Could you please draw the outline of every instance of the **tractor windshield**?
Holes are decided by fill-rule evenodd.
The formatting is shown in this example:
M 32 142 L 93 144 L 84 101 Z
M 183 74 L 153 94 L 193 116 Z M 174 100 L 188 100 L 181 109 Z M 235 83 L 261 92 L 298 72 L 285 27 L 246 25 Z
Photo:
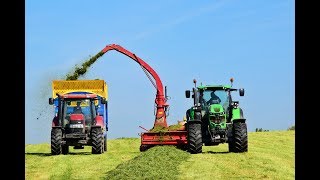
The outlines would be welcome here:
M 226 91 L 224 90 L 212 90 L 206 89 L 208 90 L 203 91 L 202 98 L 202 105 L 207 106 L 213 104 L 222 104 L 220 105 L 225 106 L 229 104 L 228 99 L 228 95 Z
M 91 123 L 93 118 L 95 118 L 96 114 L 96 109 L 95 109 L 93 101 L 92 101 L 89 99 L 65 99 L 63 109 L 64 109 L 63 118 L 65 121 L 69 121 L 70 119 L 71 114 L 83 114 L 85 118 L 85 121 L 86 125 L 92 124 Z M 63 123 L 66 124 L 68 124 L 68 122 Z

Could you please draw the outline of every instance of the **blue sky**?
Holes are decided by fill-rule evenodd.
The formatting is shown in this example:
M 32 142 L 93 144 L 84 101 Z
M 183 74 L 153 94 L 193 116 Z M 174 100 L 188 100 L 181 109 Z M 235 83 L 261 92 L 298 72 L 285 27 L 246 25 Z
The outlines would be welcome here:
M 234 0 L 208 0 L 198 1 L 178 0 L 148 1 L 144 0 L 134 1 L 94 1 L 72 0 L 42 1 L 26 0 L 25 25 L 26 80 L 25 103 L 25 144 L 50 143 L 51 122 L 53 117 L 53 107 L 47 103 L 51 93 L 51 81 L 55 79 L 63 79 L 67 73 L 71 71 L 76 64 L 80 64 L 103 49 L 107 44 L 119 44 L 145 61 L 155 70 L 168 90 L 170 110 L 168 124 L 175 124 L 182 119 L 186 111 L 192 104 L 192 100 L 185 98 L 184 91 L 192 88 L 194 77 L 199 83 L 208 84 L 229 84 L 229 78 L 234 77 L 234 88 L 245 88 L 245 96 L 241 97 L 234 93 L 234 100 L 239 100 L 247 120 L 248 130 L 254 132 L 256 127 L 271 130 L 285 130 L 295 123 L 295 63 L 294 1 L 282 0 L 262 1 L 248 0 L 244 1 Z M 138 64 L 122 54 L 115 51 L 109 51 L 96 62 L 82 79 L 105 79 L 109 88 L 109 128 L 108 135 L 110 139 L 121 137 L 139 137 L 138 133 L 143 131 L 139 126 L 151 129 L 154 122 L 154 102 L 156 91 Z

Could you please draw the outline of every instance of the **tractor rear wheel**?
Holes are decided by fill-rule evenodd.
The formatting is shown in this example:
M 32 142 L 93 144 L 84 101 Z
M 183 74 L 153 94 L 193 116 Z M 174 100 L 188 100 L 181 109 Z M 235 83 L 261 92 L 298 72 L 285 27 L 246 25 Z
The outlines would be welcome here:
M 245 122 L 235 122 L 233 125 L 233 138 L 231 148 L 234 150 L 231 152 L 247 152 L 248 150 L 248 143 L 247 130 L 247 126 Z M 229 146 L 230 148 L 230 145 Z
M 104 151 L 107 152 L 107 133 L 104 137 Z
M 65 155 L 69 153 L 69 146 L 67 145 L 62 145 L 62 154 L 63 154 Z
M 103 152 L 103 134 L 101 128 L 93 128 L 91 132 L 92 146 L 92 154 L 102 154 Z
M 188 125 L 188 151 L 193 154 L 201 153 L 202 151 L 202 146 L 203 144 L 202 139 L 201 124 L 195 123 L 193 123 Z
M 53 128 L 51 131 L 51 154 L 53 155 L 57 155 L 61 154 L 62 150 L 62 144 L 61 146 L 62 138 L 62 130 L 58 128 Z

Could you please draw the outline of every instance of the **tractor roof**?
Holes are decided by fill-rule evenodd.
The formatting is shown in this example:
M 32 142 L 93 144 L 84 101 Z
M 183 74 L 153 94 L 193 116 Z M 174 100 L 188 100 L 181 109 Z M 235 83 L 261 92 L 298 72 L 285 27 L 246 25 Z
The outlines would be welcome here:
M 220 90 L 218 89 L 223 90 L 228 89 L 232 89 L 231 86 L 232 85 L 201 85 L 196 88 L 200 89 L 204 89 L 203 90 L 207 89 L 211 89 Z
M 66 95 L 61 95 L 61 98 L 66 99 L 92 99 L 97 98 L 97 95 L 95 94 L 64 94 Z

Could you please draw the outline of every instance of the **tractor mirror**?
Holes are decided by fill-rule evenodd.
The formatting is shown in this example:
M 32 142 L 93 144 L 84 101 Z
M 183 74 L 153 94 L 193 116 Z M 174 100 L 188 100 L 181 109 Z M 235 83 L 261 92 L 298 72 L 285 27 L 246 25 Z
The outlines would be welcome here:
M 190 90 L 186 90 L 185 93 L 186 98 L 190 98 Z
M 242 88 L 239 89 L 239 94 L 240 96 L 244 96 L 244 89 Z
M 101 98 L 101 104 L 106 104 L 106 99 L 105 98 Z
M 54 102 L 53 98 L 49 98 L 49 104 L 52 105 L 54 104 Z

